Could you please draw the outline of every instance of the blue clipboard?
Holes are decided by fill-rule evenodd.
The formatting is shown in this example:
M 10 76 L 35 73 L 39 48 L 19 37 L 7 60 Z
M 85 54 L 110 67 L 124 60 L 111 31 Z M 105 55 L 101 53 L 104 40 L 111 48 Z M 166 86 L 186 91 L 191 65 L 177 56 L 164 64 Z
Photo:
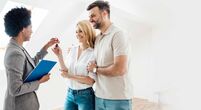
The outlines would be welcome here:
M 24 81 L 26 84 L 26 82 L 30 82 L 33 81 L 38 80 L 44 76 L 44 75 L 48 74 L 51 69 L 53 68 L 56 63 L 55 61 L 45 60 L 41 60 L 38 64 L 26 78 Z

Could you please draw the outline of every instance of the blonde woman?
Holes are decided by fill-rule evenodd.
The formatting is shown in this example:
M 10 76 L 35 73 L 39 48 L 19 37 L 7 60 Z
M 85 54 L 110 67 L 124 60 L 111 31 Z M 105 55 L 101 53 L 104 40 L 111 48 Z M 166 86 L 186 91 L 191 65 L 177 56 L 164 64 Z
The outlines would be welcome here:
M 53 50 L 58 59 L 62 73 L 61 75 L 65 78 L 67 78 L 69 82 L 68 85 L 68 90 L 65 104 L 64 109 L 67 110 L 94 110 L 95 100 L 94 92 L 92 88 L 93 85 L 95 81 L 96 75 L 87 71 L 87 66 L 90 61 L 94 60 L 93 56 L 93 52 L 95 37 L 95 32 L 90 24 L 90 22 L 86 20 L 85 20 L 78 22 L 78 23 L 76 27 L 76 36 L 79 43 L 79 45 L 77 46 L 73 46 L 70 50 L 67 59 L 67 64 L 64 63 L 63 55 L 62 52 L 61 48 L 57 45 Z

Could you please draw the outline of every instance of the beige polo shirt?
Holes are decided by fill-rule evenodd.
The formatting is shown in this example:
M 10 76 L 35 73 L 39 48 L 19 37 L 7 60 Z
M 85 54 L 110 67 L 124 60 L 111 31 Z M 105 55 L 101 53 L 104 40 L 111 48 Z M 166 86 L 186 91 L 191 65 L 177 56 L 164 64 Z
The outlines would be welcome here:
M 112 65 L 114 62 L 114 58 L 117 56 L 124 55 L 128 55 L 128 45 L 127 38 L 126 38 L 121 30 L 112 24 L 111 24 L 105 33 L 101 34 L 98 35 L 96 39 L 94 51 L 95 59 L 96 57 L 97 65 L 100 67 L 106 67 Z M 96 84 L 96 88 L 95 93 L 96 97 L 107 99 L 131 99 L 133 95 L 132 86 L 130 82 L 130 80 L 128 76 L 128 73 L 127 73 L 122 76 L 116 76 L 112 77 L 110 76 L 106 76 L 99 74 L 97 76 Z

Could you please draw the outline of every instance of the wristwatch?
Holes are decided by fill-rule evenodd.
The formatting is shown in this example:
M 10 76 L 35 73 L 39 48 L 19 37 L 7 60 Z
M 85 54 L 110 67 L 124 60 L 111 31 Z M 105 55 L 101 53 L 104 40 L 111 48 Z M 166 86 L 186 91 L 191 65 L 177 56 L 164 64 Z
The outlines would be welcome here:
M 97 71 L 98 66 L 93 68 L 93 73 L 96 73 Z

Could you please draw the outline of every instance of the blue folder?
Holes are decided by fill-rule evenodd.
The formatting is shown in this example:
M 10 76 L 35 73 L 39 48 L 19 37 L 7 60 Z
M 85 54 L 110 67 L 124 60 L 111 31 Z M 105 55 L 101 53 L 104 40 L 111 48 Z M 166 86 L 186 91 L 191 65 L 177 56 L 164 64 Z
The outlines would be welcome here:
M 28 75 L 24 81 L 25 83 L 28 82 L 29 82 L 33 81 L 38 80 L 44 76 L 44 75 L 48 74 L 51 69 L 53 68 L 56 63 L 55 61 L 45 60 L 41 60 L 38 65 L 37 65 L 35 69 L 33 69 L 31 73 Z

